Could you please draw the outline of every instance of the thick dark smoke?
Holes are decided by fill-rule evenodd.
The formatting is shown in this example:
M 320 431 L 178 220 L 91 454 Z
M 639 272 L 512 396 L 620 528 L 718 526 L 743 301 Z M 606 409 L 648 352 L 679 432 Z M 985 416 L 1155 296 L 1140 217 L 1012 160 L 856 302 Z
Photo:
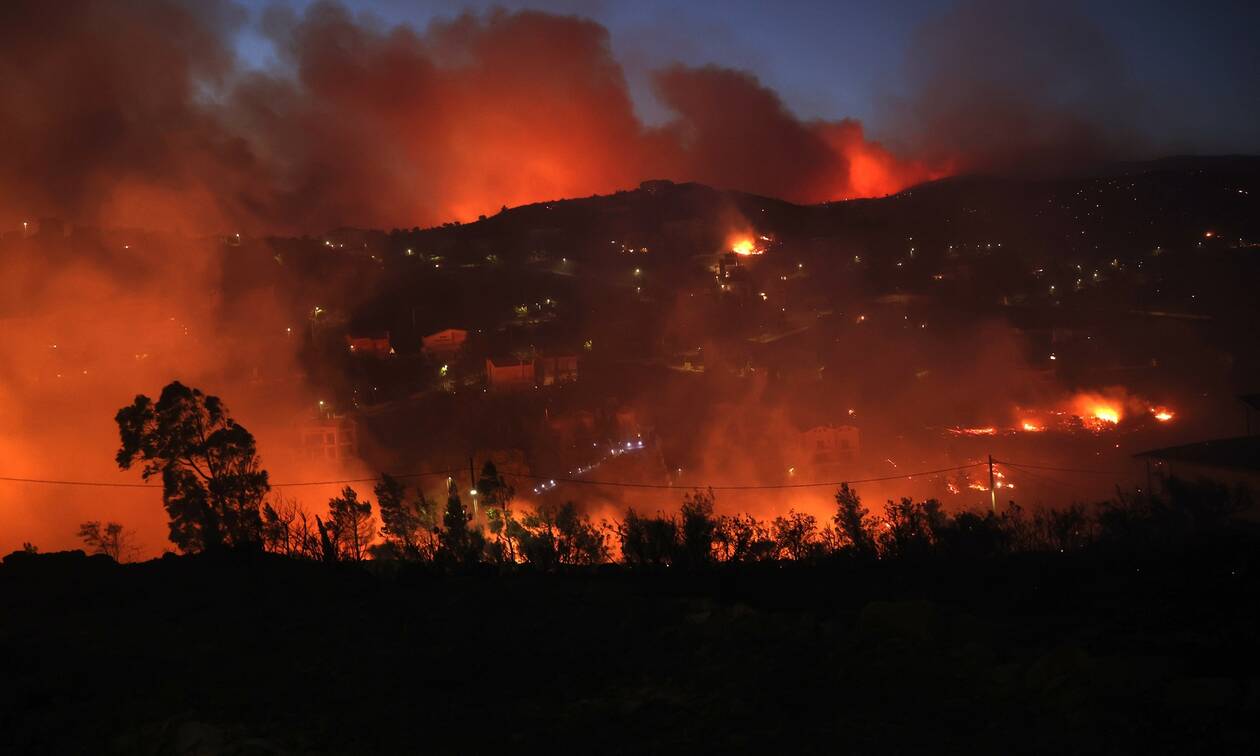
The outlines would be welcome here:
M 231 55 L 231 36 L 244 20 L 242 11 L 223 1 L 144 0 L 123 4 L 76 0 L 54 5 L 19 0 L 0 9 L 0 69 L 4 70 L 6 103 L 0 122 L 14 147 L 0 157 L 0 183 L 7 226 L 29 216 L 57 214 L 79 222 L 198 230 L 298 231 L 339 225 L 406 226 L 474 216 L 500 206 L 609 191 L 652 177 L 686 178 L 805 202 L 887 192 L 933 174 L 921 166 L 904 164 L 863 138 L 856 123 L 803 122 L 750 74 L 710 68 L 669 68 L 657 76 L 658 93 L 677 116 L 662 128 L 648 128 L 636 117 L 623 71 L 611 54 L 607 30 L 588 20 L 527 11 L 464 15 L 420 30 L 363 23 L 335 4 L 316 4 L 301 15 L 271 9 L 262 24 L 282 57 L 276 71 L 242 70 Z M 869 164 L 857 182 L 850 163 L 865 159 Z
M 893 152 L 868 139 L 860 122 L 801 120 L 751 74 L 712 67 L 669 66 L 654 75 L 656 95 L 673 117 L 660 127 L 647 126 L 637 117 L 622 68 L 611 53 L 607 30 L 591 20 L 532 11 L 467 14 L 419 29 L 368 22 L 333 4 L 315 4 L 301 14 L 279 8 L 266 11 L 262 23 L 281 59 L 272 71 L 248 71 L 234 58 L 232 40 L 249 15 L 227 0 L 136 0 L 132 2 L 12 0 L 0 6 L 0 71 L 4 85 L 0 124 L 9 144 L 0 154 L 0 224 L 10 228 L 29 216 L 58 215 L 80 222 L 202 231 L 312 231 L 338 225 L 405 226 L 471 218 L 507 205 L 612 191 L 654 177 L 692 180 L 805 202 L 887 194 L 915 182 L 956 172 L 1040 169 L 1142 155 L 1142 101 L 1112 43 L 1072 5 L 977 0 L 961 3 L 920 28 L 906 62 L 904 90 L 890 92 L 881 130 L 897 147 Z

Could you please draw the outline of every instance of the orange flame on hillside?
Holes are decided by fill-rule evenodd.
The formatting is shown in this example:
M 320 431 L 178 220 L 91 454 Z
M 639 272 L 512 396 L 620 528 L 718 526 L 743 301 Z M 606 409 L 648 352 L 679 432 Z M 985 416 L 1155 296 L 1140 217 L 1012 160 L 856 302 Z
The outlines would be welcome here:
M 763 254 L 766 250 L 762 247 L 758 246 L 758 239 L 751 234 L 742 233 L 731 235 L 728 239 L 728 245 L 731 252 L 741 256 L 750 256 Z M 761 237 L 763 241 L 767 237 Z
M 951 428 L 949 431 L 955 435 L 978 436 L 991 436 L 997 434 L 997 428 L 993 426 L 985 426 L 987 427 L 964 428 Z

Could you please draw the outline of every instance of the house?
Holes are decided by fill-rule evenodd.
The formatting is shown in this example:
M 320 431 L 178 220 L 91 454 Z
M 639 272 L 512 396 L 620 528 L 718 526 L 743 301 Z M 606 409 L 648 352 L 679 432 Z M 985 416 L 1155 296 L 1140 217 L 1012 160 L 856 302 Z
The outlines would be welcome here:
M 358 459 L 359 450 L 357 425 L 353 419 L 345 415 L 327 414 L 314 418 L 310 418 L 301 423 L 298 430 L 300 455 L 305 459 L 313 461 L 325 461 L 346 462 Z
M 527 361 L 514 358 L 486 358 L 486 374 L 488 387 L 494 391 L 512 391 L 528 389 L 535 386 L 535 370 L 533 361 Z
M 535 360 L 535 376 L 537 385 L 546 386 L 576 381 L 578 376 L 578 359 L 576 355 L 552 355 L 548 356 L 538 356 Z
M 1147 463 L 1150 474 L 1162 480 L 1175 477 L 1185 480 L 1208 479 L 1231 487 L 1244 486 L 1254 492 L 1260 492 L 1260 435 L 1245 436 L 1204 441 L 1142 452 L 1134 456 Z
M 382 357 L 394 354 L 390 339 L 390 334 L 387 330 L 383 335 L 356 335 L 348 334 L 346 337 L 349 349 L 352 353 L 373 355 Z
M 464 348 L 468 334 L 467 330 L 452 328 L 448 328 L 426 336 L 422 337 L 422 348 L 424 353 L 429 356 L 446 358 L 456 355 Z
M 859 432 L 857 427 L 845 425 L 819 425 L 803 431 L 800 438 L 800 445 L 806 459 L 816 468 L 840 465 L 855 460 L 859 449 Z

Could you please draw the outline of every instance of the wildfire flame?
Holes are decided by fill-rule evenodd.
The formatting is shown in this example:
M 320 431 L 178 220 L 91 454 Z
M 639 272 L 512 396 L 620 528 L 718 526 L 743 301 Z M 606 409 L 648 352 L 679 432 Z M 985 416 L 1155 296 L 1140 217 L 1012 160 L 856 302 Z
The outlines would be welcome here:
M 731 241 L 730 246 L 731 251 L 738 255 L 746 256 L 762 254 L 765 251 L 757 246 L 754 237 L 750 236 L 740 236 Z
M 1044 426 L 1032 421 L 1023 421 L 1021 424 L 1021 430 L 1028 432 L 1040 432 L 1045 430 Z
M 981 436 L 989 436 L 997 434 L 997 428 L 992 426 L 985 427 L 965 428 L 951 428 L 950 432 L 956 435 Z
M 1161 422 L 1167 422 L 1173 419 L 1175 415 L 1172 411 L 1164 407 L 1154 407 L 1151 411 L 1155 419 Z
M 1095 420 L 1111 424 L 1118 424 L 1120 420 L 1121 416 L 1119 409 L 1111 406 L 1101 405 L 1092 409 L 1092 416 Z

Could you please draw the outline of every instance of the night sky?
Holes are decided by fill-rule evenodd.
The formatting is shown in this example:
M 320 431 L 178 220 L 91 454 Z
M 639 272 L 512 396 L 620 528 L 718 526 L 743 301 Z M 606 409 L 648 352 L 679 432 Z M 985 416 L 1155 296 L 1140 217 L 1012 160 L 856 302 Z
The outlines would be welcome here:
M 1083 35 L 1115 61 L 1109 75 L 1137 96 L 1126 101 L 1126 110 L 1136 107 L 1154 152 L 1254 152 L 1260 150 L 1260 132 L 1254 125 L 1260 110 L 1260 48 L 1254 37 L 1260 22 L 1260 3 L 1243 0 L 1111 0 L 1091 3 L 955 2 L 948 0 L 897 0 L 890 2 L 791 0 L 773 3 L 744 0 L 638 0 L 631 2 L 560 0 L 435 2 L 398 0 L 342 0 L 362 18 L 387 25 L 408 24 L 422 30 L 431 20 L 495 7 L 536 9 L 591 18 L 608 29 L 614 54 L 625 69 L 639 114 L 650 124 L 669 117 L 651 92 L 649 71 L 669 63 L 712 64 L 750 71 L 778 93 L 801 119 L 855 117 L 868 124 L 874 137 L 889 137 L 897 95 L 908 87 L 908 65 L 917 47 L 940 26 L 956 27 L 959 12 L 992 17 L 992 50 L 981 40 L 971 40 L 980 55 L 989 54 L 993 68 L 1010 66 L 1012 49 L 1002 47 L 1002 37 L 1031 56 L 1071 59 Z M 250 63 L 263 66 L 276 59 L 269 43 L 254 22 L 238 34 L 238 52 Z M 243 0 L 256 23 L 270 0 Z M 1062 21 L 1061 33 L 1050 32 L 1038 17 Z M 299 11 L 312 3 L 305 0 L 282 2 Z

